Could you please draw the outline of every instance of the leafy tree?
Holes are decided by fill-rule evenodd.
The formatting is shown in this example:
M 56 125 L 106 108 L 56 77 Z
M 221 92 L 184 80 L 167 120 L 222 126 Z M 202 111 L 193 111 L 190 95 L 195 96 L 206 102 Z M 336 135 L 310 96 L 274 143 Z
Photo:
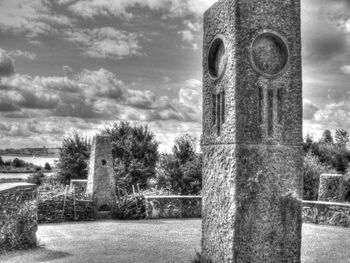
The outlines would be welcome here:
M 3 166 L 4 164 L 4 162 L 1 156 L 0 157 L 0 166 Z
M 159 157 L 158 148 L 159 143 L 155 140 L 155 135 L 149 130 L 147 126 L 131 126 L 128 122 L 122 121 L 124 122 L 116 122 L 110 127 L 105 128 L 101 133 L 104 135 L 111 136 L 112 140 L 112 153 L 115 160 L 117 176 L 119 184 L 130 190 L 132 184 L 139 184 L 141 188 L 145 188 L 148 179 L 155 176 L 155 169 L 157 161 Z
M 173 153 L 178 160 L 183 164 L 193 159 L 195 155 L 196 151 L 196 139 L 188 134 L 179 137 L 175 139 L 175 142 L 173 148 Z
M 163 154 L 160 159 L 157 176 L 158 184 L 161 187 L 166 187 L 171 189 L 174 193 L 183 195 L 190 194 L 199 194 L 201 189 L 202 179 L 202 155 L 197 153 L 196 152 L 196 139 L 187 134 L 177 138 L 176 137 L 173 149 L 173 154 Z
M 323 133 L 321 138 L 320 141 L 321 144 L 332 144 L 334 143 L 334 139 L 333 138 L 330 130 L 325 130 Z
M 52 169 L 51 166 L 48 162 L 46 162 L 44 167 L 46 171 L 47 170 L 50 171 Z
M 16 168 L 18 168 L 24 166 L 24 161 L 17 158 L 14 158 L 12 162 L 12 166 Z
M 349 142 L 349 134 L 346 130 L 342 129 L 337 129 L 336 132 L 335 137 L 336 145 L 340 148 L 345 148 Z
M 89 158 L 90 154 L 90 142 L 85 138 L 80 137 L 76 132 L 70 137 L 64 138 L 62 145 L 60 149 L 60 154 L 58 163 L 59 173 L 62 182 L 69 183 L 71 179 L 86 179 L 88 171 L 88 166 L 87 162 Z
M 327 166 L 321 163 L 316 156 L 315 156 L 310 153 L 308 153 L 304 158 L 303 182 L 303 199 L 306 200 L 317 200 L 318 198 L 319 180 L 320 175 L 324 173 L 336 173 L 336 171 L 330 167 Z

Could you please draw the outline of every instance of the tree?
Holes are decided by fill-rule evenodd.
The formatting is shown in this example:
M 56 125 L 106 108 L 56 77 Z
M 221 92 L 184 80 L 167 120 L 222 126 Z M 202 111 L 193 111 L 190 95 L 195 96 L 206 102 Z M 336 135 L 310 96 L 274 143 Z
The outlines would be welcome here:
M 349 135 L 347 131 L 343 129 L 338 129 L 336 130 L 335 139 L 337 147 L 342 148 L 346 148 L 346 147 L 349 142 Z
M 1 156 L 0 157 L 0 166 L 3 166 L 4 164 L 4 162 Z
M 334 139 L 333 138 L 330 130 L 325 130 L 323 133 L 321 138 L 320 141 L 321 144 L 332 144 L 334 143 Z
M 16 168 L 18 168 L 24 166 L 24 161 L 17 158 L 14 158 L 12 162 L 12 166 Z
M 159 144 L 156 140 L 154 134 L 149 130 L 147 126 L 132 126 L 127 122 L 124 121 L 120 122 L 115 122 L 111 127 L 107 127 L 100 133 L 112 137 L 112 152 L 116 165 L 115 169 L 118 173 L 119 183 L 123 185 L 126 189 L 131 189 L 131 185 L 138 184 L 141 188 L 145 188 L 147 183 L 148 179 L 155 176 L 155 169 L 157 161 L 159 157 L 158 148 Z
M 186 134 L 175 139 L 173 150 L 173 154 L 163 154 L 161 157 L 157 176 L 158 186 L 170 188 L 176 194 L 188 195 L 189 194 L 199 194 L 201 190 L 202 180 L 202 155 L 196 152 L 196 139 L 188 134 Z
M 196 139 L 188 134 L 184 135 L 176 138 L 175 141 L 173 148 L 173 153 L 178 160 L 183 164 L 193 159 L 195 155 L 196 151 Z
M 71 179 L 86 179 L 88 171 L 88 166 L 87 162 L 89 158 L 90 154 L 90 142 L 85 138 L 80 137 L 76 132 L 71 137 L 67 137 L 63 140 L 57 167 L 59 168 L 59 174 L 63 183 L 69 183 Z
M 44 167 L 46 171 L 47 170 L 50 171 L 52 169 L 51 166 L 48 162 L 46 162 Z

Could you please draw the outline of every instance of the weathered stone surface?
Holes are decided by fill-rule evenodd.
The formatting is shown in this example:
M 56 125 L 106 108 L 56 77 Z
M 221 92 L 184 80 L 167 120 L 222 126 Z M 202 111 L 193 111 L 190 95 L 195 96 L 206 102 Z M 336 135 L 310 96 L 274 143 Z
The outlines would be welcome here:
M 106 136 L 96 136 L 93 140 L 91 148 L 91 153 L 90 158 L 88 180 L 86 194 L 94 199 L 96 213 L 99 211 L 110 211 L 112 212 L 115 208 L 115 185 L 113 167 L 113 161 L 111 143 L 111 138 Z
M 171 218 L 192 218 L 201 217 L 201 196 L 145 196 L 146 219 Z
M 36 233 L 37 229 L 37 189 L 36 185 L 24 183 L 14 183 L 10 184 L 4 184 L 0 185 L 0 252 L 5 250 L 29 248 L 37 245 Z
M 340 202 L 343 200 L 343 185 L 345 182 L 342 175 L 340 174 L 322 174 L 320 177 L 319 191 L 318 198 L 319 201 Z
M 346 227 L 350 227 L 350 204 L 348 203 L 321 202 L 319 201 L 303 201 L 303 221 L 309 223 L 329 225 L 333 225 Z
M 202 254 L 204 262 L 300 262 L 302 201 L 302 174 L 303 154 L 301 146 L 302 138 L 302 94 L 300 20 L 300 1 L 264 0 L 220 0 L 204 14 L 203 77 L 203 134 L 202 147 L 203 151 Z

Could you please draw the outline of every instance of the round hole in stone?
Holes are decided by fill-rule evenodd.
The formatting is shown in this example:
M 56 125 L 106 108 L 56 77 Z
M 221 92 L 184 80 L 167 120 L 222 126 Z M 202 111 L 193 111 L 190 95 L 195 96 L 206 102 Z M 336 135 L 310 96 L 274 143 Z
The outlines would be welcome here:
M 263 33 L 257 36 L 254 40 L 252 45 L 251 56 L 253 64 L 255 70 L 264 75 L 269 77 L 273 77 L 283 71 L 286 67 L 288 63 L 289 57 L 289 50 L 283 39 L 276 34 L 268 32 L 270 33 Z
M 223 73 L 225 69 L 226 65 L 225 48 L 225 47 L 224 43 L 220 36 L 214 39 L 214 40 L 211 44 L 209 51 L 208 58 L 208 70 L 211 77 L 215 79 L 219 78 Z
M 106 165 L 106 163 L 107 163 L 105 159 L 102 160 L 102 165 Z
M 98 210 L 99 211 L 104 212 L 111 211 L 110 207 L 106 204 L 101 205 Z

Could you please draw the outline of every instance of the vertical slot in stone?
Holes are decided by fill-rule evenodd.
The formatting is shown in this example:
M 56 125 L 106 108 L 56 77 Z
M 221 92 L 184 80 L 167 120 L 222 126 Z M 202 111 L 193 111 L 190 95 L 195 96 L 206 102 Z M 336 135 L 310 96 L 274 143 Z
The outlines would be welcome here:
M 221 94 L 221 118 L 222 124 L 225 123 L 225 92 L 224 90 Z
M 274 128 L 274 113 L 273 109 L 274 93 L 272 89 L 270 89 L 268 90 L 267 103 L 267 118 L 268 132 L 268 136 L 271 137 L 273 136 Z
M 212 125 L 215 125 L 216 123 L 216 95 L 214 94 L 212 94 L 213 107 L 212 110 Z
M 259 91 L 258 106 L 258 120 L 259 124 L 262 124 L 263 122 L 263 116 L 264 112 L 263 103 L 264 96 L 263 92 L 263 88 L 261 87 L 259 87 Z
M 220 114 L 221 113 L 220 110 L 220 97 L 218 94 L 216 97 L 216 114 L 217 114 L 216 118 L 217 134 L 219 137 L 221 130 Z
M 283 113 L 283 89 L 279 88 L 277 91 L 277 123 L 280 124 L 282 123 Z

